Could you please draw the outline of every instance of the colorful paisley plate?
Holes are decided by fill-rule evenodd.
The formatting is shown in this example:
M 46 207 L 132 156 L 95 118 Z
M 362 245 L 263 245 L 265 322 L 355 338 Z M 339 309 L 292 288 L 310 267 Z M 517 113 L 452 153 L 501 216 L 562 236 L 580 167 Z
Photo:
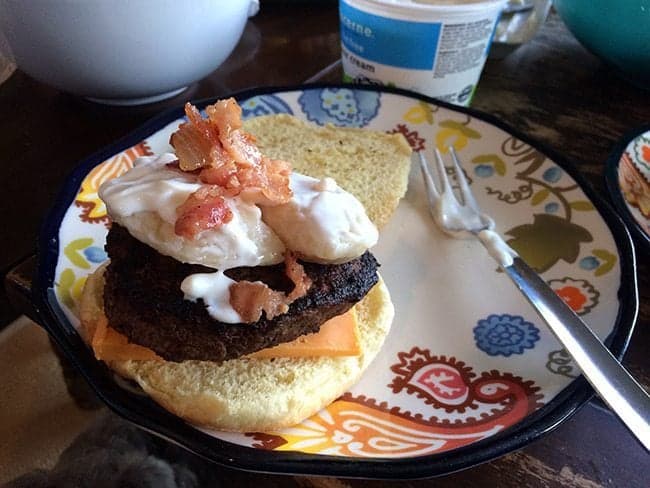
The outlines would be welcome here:
M 407 193 L 374 250 L 396 307 L 396 320 L 381 352 L 359 383 L 324 410 L 296 426 L 276 432 L 229 434 L 195 428 L 160 408 L 140 392 L 112 375 L 87 349 L 77 333 L 77 303 L 85 278 L 105 259 L 106 211 L 96 192 L 101 183 L 127 170 L 137 156 L 169 150 L 167 141 L 183 112 L 180 107 L 162 114 L 122 140 L 84 161 L 70 176 L 41 235 L 39 271 L 34 293 L 43 323 L 101 397 L 116 413 L 209 459 L 234 468 L 272 472 L 372 478 L 412 478 L 439 475 L 474 465 L 516 449 L 556 427 L 593 394 L 566 353 L 527 303 L 477 242 L 450 239 L 438 230 L 429 217 L 423 185 L 414 166 Z M 495 218 L 497 228 L 515 248 L 620 357 L 632 332 L 637 308 L 633 247 L 626 229 L 614 212 L 582 183 L 569 164 L 489 116 L 450 106 L 405 91 L 338 85 L 263 89 L 237 94 L 246 117 L 285 111 L 315 124 L 332 124 L 403 133 L 414 149 L 431 155 L 435 146 L 445 153 L 451 144 L 459 154 L 480 205 Z M 197 102 L 201 108 L 211 101 Z
M 650 125 L 636 130 L 624 137 L 616 146 L 608 160 L 606 178 L 610 194 L 619 213 L 638 238 L 639 242 L 643 244 L 646 251 L 650 248 Z

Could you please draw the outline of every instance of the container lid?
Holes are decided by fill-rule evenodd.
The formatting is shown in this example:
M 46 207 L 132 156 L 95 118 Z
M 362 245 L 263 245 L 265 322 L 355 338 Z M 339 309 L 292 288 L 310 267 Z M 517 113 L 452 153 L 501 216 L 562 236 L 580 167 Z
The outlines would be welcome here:
M 508 0 L 341 0 L 345 3 L 375 15 L 414 21 L 447 20 L 462 20 L 462 16 L 469 15 L 473 17 L 482 12 L 486 16 L 494 16 L 503 9 Z

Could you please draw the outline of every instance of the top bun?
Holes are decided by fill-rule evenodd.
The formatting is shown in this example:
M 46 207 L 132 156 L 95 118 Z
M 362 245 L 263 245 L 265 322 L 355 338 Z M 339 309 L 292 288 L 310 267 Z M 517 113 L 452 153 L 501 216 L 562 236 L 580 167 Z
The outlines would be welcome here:
M 312 125 L 286 113 L 252 118 L 244 122 L 243 128 L 254 135 L 261 152 L 273 158 L 282 159 L 290 162 L 294 171 L 317 178 L 331 177 L 344 189 L 354 195 L 363 205 L 371 221 L 379 228 L 383 227 L 389 220 L 406 191 L 412 151 L 402 134 L 389 134 L 365 129 L 336 127 L 332 125 L 320 126 Z

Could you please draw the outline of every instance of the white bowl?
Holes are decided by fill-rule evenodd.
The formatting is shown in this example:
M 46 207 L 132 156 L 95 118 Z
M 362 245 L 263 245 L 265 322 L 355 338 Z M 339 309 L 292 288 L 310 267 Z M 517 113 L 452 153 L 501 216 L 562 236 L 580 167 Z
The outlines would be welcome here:
M 214 70 L 228 57 L 241 37 L 251 5 L 251 0 L 82 0 L 0 0 L 0 29 L 4 32 L 19 69 L 38 80 L 62 90 L 103 102 L 117 104 L 134 104 L 152 102 L 173 96 Z

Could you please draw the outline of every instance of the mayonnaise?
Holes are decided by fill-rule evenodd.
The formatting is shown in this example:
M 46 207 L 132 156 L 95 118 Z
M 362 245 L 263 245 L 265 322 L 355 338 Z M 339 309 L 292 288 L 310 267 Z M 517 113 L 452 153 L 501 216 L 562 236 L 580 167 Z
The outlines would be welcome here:
M 354 196 L 340 188 L 332 178 L 317 179 L 297 173 L 292 173 L 290 181 L 290 187 L 294 195 L 288 203 L 276 206 L 262 207 L 263 220 L 274 230 L 289 249 L 300 254 L 307 261 L 322 263 L 341 263 L 359 256 L 369 248 L 375 245 L 378 239 L 378 231 L 369 219 L 362 205 Z
M 503 267 L 511 266 L 517 254 L 494 230 L 494 221 L 486 215 L 478 214 L 473 211 L 467 212 L 456 202 L 451 190 L 447 189 L 441 193 L 438 200 L 432 209 L 432 215 L 439 228 L 452 237 L 459 239 L 478 237 L 491 256 Z M 466 229 L 477 229 L 484 227 L 480 232 L 473 232 Z
M 514 257 L 517 257 L 517 253 L 503 240 L 499 234 L 491 230 L 484 230 L 478 233 L 478 237 L 481 241 L 491 256 L 504 268 L 512 265 Z
M 187 300 L 195 301 L 200 298 L 205 303 L 208 313 L 215 319 L 225 323 L 239 323 L 243 321 L 238 313 L 230 304 L 230 296 L 229 287 L 236 282 L 226 276 L 222 271 L 212 273 L 198 273 L 190 275 L 183 280 L 181 284 L 181 289 L 184 293 Z
M 102 185 L 99 190 L 99 196 L 105 202 L 108 212 L 112 219 L 118 222 L 140 212 L 156 212 L 166 222 L 174 224 L 177 218 L 176 208 L 185 202 L 188 196 L 198 190 L 201 186 L 195 175 L 174 170 L 165 166 L 178 158 L 172 153 L 165 153 L 158 157 L 139 157 L 134 163 L 134 167 L 119 177 L 111 180 Z
M 175 234 L 174 225 L 178 216 L 176 210 L 193 193 L 202 186 L 196 175 L 167 168 L 166 164 L 177 159 L 174 154 L 164 154 L 159 157 L 138 158 L 132 169 L 121 176 L 102 185 L 99 194 L 106 205 L 112 219 L 127 228 L 132 236 L 163 254 L 185 263 L 199 264 L 217 269 L 227 269 L 239 266 L 254 266 L 282 263 L 285 246 L 275 233 L 263 222 L 260 208 L 237 197 L 228 199 L 228 205 L 234 216 L 231 221 L 217 228 L 204 231 L 193 240 Z

